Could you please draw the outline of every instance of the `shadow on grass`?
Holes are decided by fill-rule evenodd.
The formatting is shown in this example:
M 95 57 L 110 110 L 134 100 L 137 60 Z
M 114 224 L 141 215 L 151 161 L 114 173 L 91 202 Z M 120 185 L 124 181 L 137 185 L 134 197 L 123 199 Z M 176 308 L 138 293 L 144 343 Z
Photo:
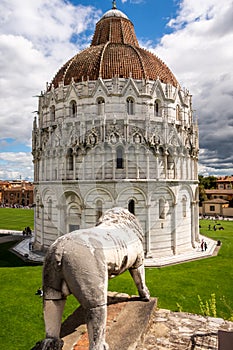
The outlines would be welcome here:
M 12 252 L 9 250 L 16 245 L 19 240 L 17 239 L 15 240 L 3 243 L 0 244 L 0 268 L 3 267 L 18 267 L 29 266 L 33 266 L 40 265 L 31 262 L 27 262 L 20 258 Z

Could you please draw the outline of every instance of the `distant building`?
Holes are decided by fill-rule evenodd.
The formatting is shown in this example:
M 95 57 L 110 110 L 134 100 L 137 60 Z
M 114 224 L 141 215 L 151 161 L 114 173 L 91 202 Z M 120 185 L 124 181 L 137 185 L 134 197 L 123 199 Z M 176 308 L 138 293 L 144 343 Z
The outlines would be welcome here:
M 224 216 L 225 212 L 226 212 L 225 209 L 229 207 L 229 202 L 223 199 L 216 198 L 218 199 L 212 199 L 205 201 L 203 201 L 202 206 L 203 208 L 202 213 L 203 215 L 212 216 Z
M 233 175 L 229 176 L 219 177 L 217 179 L 217 189 L 222 190 L 233 190 Z
M 27 181 L 21 180 L 5 181 L 1 181 L 0 179 L 0 205 L 4 207 L 19 207 L 32 206 L 33 204 L 33 197 L 34 199 L 33 193 L 34 187 L 33 183 Z
M 207 196 L 208 199 L 223 199 L 229 201 L 231 201 L 233 198 L 233 189 L 214 189 L 208 190 L 208 188 L 205 192 Z
M 233 200 L 233 176 L 225 176 L 223 177 L 218 177 L 216 183 L 216 189 L 206 190 L 205 191 L 206 194 L 208 199 L 221 199 L 229 201 L 229 202 Z
M 182 89 L 170 69 L 155 55 L 140 47 L 132 23 L 127 16 L 115 7 L 105 13 L 97 24 L 91 46 L 76 55 L 64 64 L 39 98 L 38 116 L 33 124 L 32 150 L 34 166 L 35 194 L 35 249 L 46 250 L 56 238 L 74 229 L 87 228 L 95 225 L 102 212 L 115 206 L 124 207 L 136 215 L 143 228 L 145 253 L 149 256 L 166 256 L 193 249 L 199 240 L 198 203 L 198 127 L 193 117 L 192 97 L 188 90 Z
M 202 202 L 202 208 L 200 208 L 200 213 L 203 215 L 214 216 L 218 216 L 233 217 L 233 176 L 226 176 L 222 177 L 218 177 L 216 183 L 216 189 L 206 189 L 205 192 L 208 200 Z

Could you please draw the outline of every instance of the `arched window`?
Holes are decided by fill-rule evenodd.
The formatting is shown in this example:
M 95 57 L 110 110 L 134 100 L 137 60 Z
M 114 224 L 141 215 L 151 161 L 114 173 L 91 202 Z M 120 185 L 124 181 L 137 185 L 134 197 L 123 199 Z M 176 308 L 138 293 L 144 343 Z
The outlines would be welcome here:
M 161 198 L 160 200 L 159 198 L 159 219 L 165 219 L 165 200 Z
M 98 97 L 97 104 L 97 114 L 100 115 L 104 115 L 105 111 L 105 102 L 104 98 L 100 97 L 99 99 Z
M 184 196 L 182 199 L 182 209 L 183 217 L 185 218 L 187 215 L 187 198 Z
M 173 157 L 169 154 L 167 160 L 168 171 L 169 170 L 173 170 L 174 168 L 174 164 L 175 166 Z
M 130 200 L 128 204 L 128 208 L 129 212 L 135 215 L 135 202 L 132 198 L 132 200 Z
M 68 149 L 67 156 L 67 170 L 69 170 L 73 171 L 73 151 L 70 147 L 70 149 Z
M 97 200 L 96 203 L 96 221 L 97 223 L 99 219 L 102 215 L 103 211 L 103 204 L 101 200 Z
M 117 148 L 116 161 L 116 168 L 119 169 L 123 169 L 124 165 L 123 153 L 123 149 L 120 147 Z
M 161 104 L 160 100 L 156 100 L 154 106 L 154 115 L 157 116 L 161 116 Z
M 55 121 L 55 106 L 53 106 L 55 105 L 51 106 L 50 111 L 50 121 Z
M 134 102 L 133 98 L 129 97 L 128 97 L 126 101 L 127 103 L 127 114 L 130 115 L 134 115 Z
M 70 116 L 72 117 L 76 117 L 77 115 L 77 105 L 76 100 L 75 102 L 74 100 L 70 102 Z

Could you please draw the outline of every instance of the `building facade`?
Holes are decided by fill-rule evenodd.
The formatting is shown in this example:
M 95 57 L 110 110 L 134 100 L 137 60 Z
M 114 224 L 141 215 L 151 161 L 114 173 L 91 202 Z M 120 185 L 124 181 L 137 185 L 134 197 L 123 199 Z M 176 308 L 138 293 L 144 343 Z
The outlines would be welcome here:
M 222 190 L 232 190 L 233 188 L 233 175 L 229 176 L 226 176 L 218 177 L 216 182 L 217 184 L 217 189 Z
M 23 207 L 27 206 L 32 207 L 33 205 L 34 196 L 33 193 L 34 187 L 32 183 L 27 181 L 21 180 L 16 180 L 12 181 L 0 181 L 0 205 L 3 207 Z
M 208 200 L 202 202 L 202 207 L 200 207 L 200 215 L 215 217 L 219 216 L 227 218 L 233 217 L 233 176 L 222 176 L 217 178 L 216 183 L 216 189 L 204 189 Z
M 75 229 L 86 228 L 95 225 L 102 212 L 114 206 L 121 206 L 127 208 L 138 217 L 144 231 L 144 248 L 147 255 L 158 256 L 174 254 L 193 248 L 199 240 L 198 207 L 198 124 L 193 120 L 192 97 L 188 90 L 183 90 L 169 68 L 156 56 L 140 47 L 137 40 L 132 22 L 114 5 L 110 11 L 106 12 L 97 24 L 91 46 L 70 59 L 58 72 L 52 82 L 39 98 L 39 113 L 33 124 L 32 151 L 34 160 L 35 202 L 35 249 L 45 250 L 57 237 Z

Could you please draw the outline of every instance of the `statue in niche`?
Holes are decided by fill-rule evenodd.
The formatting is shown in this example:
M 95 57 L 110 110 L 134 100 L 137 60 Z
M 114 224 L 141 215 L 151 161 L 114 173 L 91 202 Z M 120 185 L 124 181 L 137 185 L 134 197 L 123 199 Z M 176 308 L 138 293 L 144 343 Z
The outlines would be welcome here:
M 150 295 L 147 287 L 145 283 L 144 264 L 144 254 L 142 242 L 143 238 L 143 232 L 141 227 L 135 216 L 125 209 L 121 208 L 114 208 L 105 212 L 95 227 L 87 229 L 83 229 L 71 232 L 60 237 L 50 246 L 45 259 L 43 271 L 43 283 L 44 317 L 46 334 L 46 338 L 37 344 L 32 350 L 61 350 L 63 343 L 60 338 L 60 329 L 63 310 L 67 296 L 72 293 L 78 300 L 85 310 L 89 341 L 89 350 L 107 350 L 108 346 L 105 341 L 105 332 L 107 312 L 107 299 L 108 279 L 116 276 L 129 269 L 131 275 L 137 287 L 141 299 L 145 301 L 149 301 Z
M 92 132 L 89 137 L 89 143 L 93 145 L 96 143 L 96 138 L 94 134 Z
M 110 140 L 112 144 L 114 144 L 118 142 L 118 135 L 117 135 L 114 133 L 113 132 L 110 136 Z
M 61 126 L 59 123 L 58 127 L 54 133 L 54 143 L 56 147 L 61 146 L 62 146 L 62 133 Z
M 134 138 L 134 142 L 137 144 L 141 143 L 141 138 L 137 132 Z
M 49 135 L 47 131 L 44 131 L 42 135 L 42 147 L 44 147 L 45 148 L 49 140 Z
M 160 143 L 160 137 L 156 134 L 154 134 L 151 138 L 151 144 L 154 145 L 159 145 Z

